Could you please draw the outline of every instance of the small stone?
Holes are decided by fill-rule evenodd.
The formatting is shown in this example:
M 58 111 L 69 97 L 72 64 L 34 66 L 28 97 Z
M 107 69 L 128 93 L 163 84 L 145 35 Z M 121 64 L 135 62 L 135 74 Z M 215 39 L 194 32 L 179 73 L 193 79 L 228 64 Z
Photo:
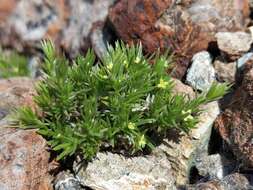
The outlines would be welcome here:
M 54 181 L 54 190 L 85 190 L 84 186 L 82 186 L 82 185 L 78 179 L 74 177 L 75 176 L 68 171 L 63 171 L 58 174 L 57 175 Z
M 218 46 L 220 50 L 228 56 L 230 60 L 234 60 L 240 56 L 244 53 L 248 52 L 250 50 L 252 42 L 252 35 L 244 32 L 218 32 L 215 36 L 217 39 Z
M 186 188 L 186 190 L 248 190 L 252 189 L 249 180 L 243 175 L 238 173 L 234 173 L 227 176 L 224 179 L 220 180 L 214 180 L 203 183 L 201 183 L 194 185 L 188 185 Z
M 202 51 L 194 55 L 192 59 L 192 64 L 187 73 L 186 82 L 192 86 L 194 88 L 198 90 L 204 91 L 209 89 L 214 81 L 215 79 L 215 71 L 212 65 L 212 59 L 210 54 L 206 51 Z
M 201 158 L 197 160 L 196 165 L 197 170 L 198 168 L 198 172 L 201 176 L 205 177 L 208 177 L 209 180 L 216 179 L 222 179 L 231 172 L 232 172 L 235 167 L 235 164 L 221 156 L 220 154 L 216 154 L 212 155 L 209 155 Z
M 218 80 L 218 81 L 223 82 L 227 82 L 231 83 L 235 82 L 236 68 L 236 62 L 225 63 L 221 61 L 218 59 L 216 59 L 214 63 L 214 67 L 216 72 L 216 76 Z
M 174 78 L 172 78 L 174 85 L 173 89 L 172 90 L 173 95 L 181 94 L 182 95 L 186 95 L 186 97 L 190 99 L 194 99 L 195 96 L 196 98 L 196 94 L 193 90 L 192 87 L 185 84 L 179 80 Z
M 239 69 L 243 69 L 243 67 L 249 60 L 253 58 L 253 52 L 250 52 L 245 54 L 237 60 L 237 68 Z

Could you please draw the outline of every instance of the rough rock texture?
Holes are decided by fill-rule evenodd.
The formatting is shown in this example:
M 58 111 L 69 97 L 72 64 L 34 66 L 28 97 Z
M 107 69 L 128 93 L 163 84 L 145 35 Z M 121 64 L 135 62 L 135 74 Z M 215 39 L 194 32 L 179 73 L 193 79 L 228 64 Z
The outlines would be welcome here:
M 24 77 L 16 77 L 18 78 L 5 79 L 1 79 L 0 82 L 0 100 L 1 98 L 0 105 L 0 113 L 2 113 L 2 118 L 3 118 L 8 114 L 15 108 L 26 105 L 30 106 L 34 108 L 35 108 L 35 105 L 32 99 L 35 93 L 34 88 L 34 80 Z M 0 121 L 1 124 L 4 121 Z
M 245 66 L 243 78 L 241 85 L 236 91 L 234 96 L 231 102 L 229 107 L 225 110 L 226 111 L 217 118 L 215 126 L 219 130 L 220 134 L 224 140 L 230 147 L 234 154 L 238 160 L 242 161 L 242 166 L 245 168 L 252 168 L 253 166 L 253 119 L 252 115 L 253 111 L 253 63 L 252 58 Z
M 174 85 L 173 90 L 172 88 L 172 92 L 174 95 L 179 94 L 184 94 L 190 99 L 194 99 L 196 96 L 196 94 L 191 87 L 192 86 L 189 86 L 185 84 L 179 80 L 174 78 L 172 78 Z
M 80 181 L 76 178 L 68 171 L 63 171 L 58 174 L 57 175 L 54 181 L 54 190 L 85 190 L 84 186 L 82 185 Z
M 236 74 L 236 69 L 237 65 L 236 62 L 231 62 L 227 63 L 222 61 L 218 59 L 216 59 L 213 64 L 214 64 L 215 71 L 217 80 L 221 82 L 227 82 L 231 83 L 235 82 Z
M 46 141 L 33 130 L 19 130 L 11 128 L 6 128 L 0 125 L 0 189 L 3 190 L 36 190 L 34 189 L 43 190 L 51 190 L 50 177 L 48 173 L 49 167 L 49 154 L 46 150 Z
M 199 158 L 196 163 L 196 167 L 198 171 L 198 174 L 210 180 L 217 179 L 222 179 L 227 175 L 231 173 L 235 167 L 235 163 L 232 161 L 226 159 L 226 158 L 219 154 L 212 154 L 214 155 L 210 155 L 202 157 Z
M 86 1 L 78 0 L 74 1 L 68 0 L 58 0 L 54 1 L 38 0 L 20 0 L 22 1 L 12 0 L 7 2 L 0 0 L 0 44 L 3 46 L 10 46 L 22 51 L 34 49 L 38 46 L 40 40 L 48 37 L 54 40 L 58 46 L 65 50 L 70 57 L 75 56 L 77 53 L 87 49 L 91 45 L 89 36 L 92 30 L 97 27 L 99 22 L 100 28 L 103 26 L 107 16 L 109 7 L 115 0 L 84 0 Z
M 133 0 L 130 2 L 126 0 L 120 0 L 110 11 L 109 17 L 116 31 L 120 38 L 129 43 L 137 43 L 141 41 L 146 52 L 152 53 L 159 48 L 163 51 L 169 49 L 175 52 L 177 57 L 177 66 L 173 73 L 176 77 L 180 78 L 183 77 L 192 56 L 196 53 L 207 48 L 210 43 L 216 41 L 215 36 L 216 32 L 221 31 L 231 31 L 242 30 L 246 23 L 246 18 L 249 13 L 248 0 L 229 0 L 225 1 L 221 0 L 198 0 L 194 1 L 158 0 L 149 1 L 143 0 Z
M 205 183 L 201 183 L 196 185 L 189 186 L 185 189 L 188 190 L 248 190 L 252 189 L 252 186 L 250 186 L 250 182 L 249 181 L 246 177 L 241 174 L 237 173 L 236 173 L 229 175 L 219 181 L 217 180 L 210 181 Z
M 198 90 L 204 91 L 208 90 L 211 86 L 215 79 L 215 71 L 212 64 L 212 59 L 211 55 L 207 52 L 205 50 L 194 55 L 192 59 L 192 63 L 191 66 L 187 72 L 186 81 L 189 84 L 194 88 Z
M 190 170 L 192 166 L 194 166 L 197 160 L 198 159 L 208 154 L 208 145 L 211 133 L 213 123 L 216 118 L 220 112 L 219 107 L 217 102 L 212 102 L 202 107 L 206 111 L 201 114 L 199 118 L 199 122 L 195 129 L 191 130 L 190 135 L 178 134 L 172 130 L 168 138 L 164 140 L 164 143 L 159 146 L 155 151 L 160 151 L 165 152 L 169 160 L 170 160 L 173 171 L 176 178 L 176 183 L 179 185 L 183 185 L 188 182 Z
M 77 165 L 74 169 L 76 170 L 77 174 L 85 186 L 87 186 L 95 190 L 126 190 L 141 189 L 146 190 L 150 189 L 163 190 L 175 190 L 174 182 L 174 178 L 172 174 L 170 163 L 165 154 L 153 155 L 137 157 L 130 158 L 126 158 L 118 154 L 108 153 L 98 153 L 96 158 L 90 163 L 88 163 L 88 166 L 80 169 Z
M 242 70 L 245 64 L 249 61 L 250 61 L 250 58 L 251 60 L 253 56 L 253 52 L 250 52 L 245 54 L 237 60 L 236 65 L 237 63 L 237 68 L 241 70 Z
M 253 41 L 252 35 L 244 32 L 218 32 L 216 35 L 218 46 L 219 48 L 230 60 L 234 60 L 243 54 L 250 50 L 251 45 Z

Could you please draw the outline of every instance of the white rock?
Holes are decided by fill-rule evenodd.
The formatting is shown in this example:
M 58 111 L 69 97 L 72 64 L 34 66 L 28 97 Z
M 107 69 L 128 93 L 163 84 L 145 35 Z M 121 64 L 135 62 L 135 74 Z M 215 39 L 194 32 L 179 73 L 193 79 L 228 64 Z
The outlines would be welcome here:
M 250 34 L 243 32 L 218 32 L 215 36 L 217 39 L 218 46 L 220 50 L 226 53 L 231 56 L 237 56 L 247 52 L 251 48 L 252 38 L 251 34 Z
M 174 185 L 175 181 L 172 175 L 172 171 L 170 163 L 165 154 L 159 156 L 155 155 L 143 156 L 128 158 L 118 154 L 108 153 L 98 153 L 96 159 L 92 162 L 88 164 L 87 168 L 80 167 L 81 169 L 77 166 L 73 168 L 77 173 L 77 175 L 85 186 L 89 187 L 96 190 L 133 190 L 137 189 L 150 190 L 174 190 L 176 189 Z
M 215 71 L 212 65 L 212 58 L 210 54 L 206 51 L 202 51 L 194 55 L 192 59 L 192 64 L 187 73 L 187 75 L 186 82 L 194 88 L 203 91 L 208 90 L 214 81 L 215 79 Z

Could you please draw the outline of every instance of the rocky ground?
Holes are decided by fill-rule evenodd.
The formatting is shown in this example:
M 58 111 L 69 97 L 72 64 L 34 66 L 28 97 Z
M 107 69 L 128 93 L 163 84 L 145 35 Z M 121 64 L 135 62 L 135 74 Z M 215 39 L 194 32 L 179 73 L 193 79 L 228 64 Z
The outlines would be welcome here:
M 174 53 L 176 62 L 171 72 L 175 82 L 175 93 L 188 93 L 190 98 L 195 96 L 194 89 L 200 92 L 209 88 L 213 81 L 234 83 L 231 93 L 218 102 L 212 102 L 204 107 L 205 111 L 201 116 L 198 126 L 188 134 L 179 134 L 175 135 L 175 131 L 171 131 L 172 136 L 165 139 L 163 143 L 154 149 L 150 155 L 131 158 L 112 153 L 99 153 L 92 162 L 84 163 L 77 157 L 72 162 L 61 164 L 57 163 L 46 144 L 46 141 L 33 130 L 24 130 L 13 128 L 11 124 L 11 116 L 12 110 L 23 105 L 33 106 L 34 85 L 38 79 L 30 77 L 5 79 L 0 79 L 0 190 L 52 190 L 81 190 L 85 189 L 104 190 L 171 190 L 175 189 L 198 190 L 248 190 L 253 189 L 253 51 L 252 47 L 253 37 L 253 1 L 249 0 L 143 0 L 58 0 L 54 1 L 40 0 L 0 0 L 0 44 L 3 49 L 14 49 L 30 58 L 29 63 L 36 66 L 31 67 L 34 74 L 41 56 L 40 48 L 40 41 L 49 37 L 54 41 L 59 50 L 63 51 L 70 59 L 79 53 L 84 53 L 89 47 L 93 47 L 99 59 L 106 50 L 106 43 L 112 43 L 119 38 L 129 44 L 141 42 L 146 54 L 152 53 L 159 49 L 163 52 L 169 50 Z

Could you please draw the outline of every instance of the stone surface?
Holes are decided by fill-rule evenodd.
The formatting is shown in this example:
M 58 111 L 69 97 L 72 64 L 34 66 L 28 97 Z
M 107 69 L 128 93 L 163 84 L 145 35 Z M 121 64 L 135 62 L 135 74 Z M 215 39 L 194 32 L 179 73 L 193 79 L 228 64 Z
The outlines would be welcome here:
M 215 34 L 219 31 L 232 31 L 243 30 L 247 23 L 247 18 L 249 13 L 248 0 L 229 0 L 225 1 L 221 0 L 198 0 L 194 1 L 188 0 L 184 1 L 168 0 L 155 0 L 151 1 L 139 0 L 133 0 L 129 4 L 127 0 L 119 0 L 110 12 L 109 17 L 119 37 L 129 43 L 137 43 L 141 41 L 146 52 L 151 53 L 155 52 L 158 48 L 164 51 L 168 49 L 173 50 L 177 57 L 177 62 L 176 67 L 173 72 L 173 75 L 179 78 L 182 78 L 193 55 L 198 52 L 207 49 L 210 43 L 216 41 Z
M 6 128 L 0 125 L 0 190 L 12 190 L 16 189 L 23 190 L 32 190 L 36 189 L 41 190 L 51 190 L 52 188 L 50 183 L 49 168 L 49 154 L 46 150 L 47 145 L 45 140 L 41 136 L 37 135 L 34 130 L 20 130 L 12 128 Z
M 253 52 L 250 52 L 243 55 L 243 56 L 238 59 L 236 63 L 237 63 L 237 68 L 241 70 L 242 70 L 245 64 L 251 59 L 252 59 L 253 55 Z
M 244 53 L 245 53 L 250 50 L 250 49 L 252 42 L 252 35 L 244 32 L 218 32 L 216 35 L 218 45 L 219 49 L 223 52 L 228 56 L 230 60 L 234 60 L 239 57 Z
M 198 90 L 205 91 L 209 89 L 214 81 L 215 81 L 215 71 L 212 64 L 212 59 L 211 55 L 207 52 L 205 50 L 194 55 L 192 59 L 192 64 L 188 71 L 187 70 L 186 82 L 192 86 L 194 88 Z
M 32 51 L 32 52 L 38 48 L 40 40 L 47 38 L 53 39 L 58 47 L 61 47 L 71 57 L 75 56 L 78 52 L 82 52 L 91 46 L 90 39 L 90 33 L 97 22 L 105 22 L 108 12 L 109 7 L 113 4 L 114 0 L 84 0 L 75 0 L 77 1 L 65 0 L 48 1 L 40 0 L 22 0 L 20 1 L 12 0 L 7 3 L 4 1 L 0 1 L 0 44 L 3 46 L 14 47 L 20 51 Z
M 183 94 L 190 99 L 194 99 L 195 98 L 197 94 L 193 91 L 192 87 L 185 84 L 179 80 L 174 78 L 172 78 L 174 85 L 173 90 L 172 88 L 172 92 L 174 95 L 179 94 Z
M 231 62 L 227 63 L 220 60 L 221 59 L 216 59 L 213 64 L 214 64 L 215 71 L 217 80 L 221 82 L 226 82 L 233 83 L 235 82 L 236 74 L 236 69 L 237 65 L 236 62 Z
M 207 179 L 211 180 L 216 179 L 222 179 L 227 175 L 231 173 L 235 168 L 235 163 L 226 159 L 226 158 L 219 154 L 213 154 L 215 155 L 210 155 L 202 157 L 199 158 L 196 163 L 196 167 L 198 171 L 198 174 L 202 176 Z
M 215 180 L 204 183 L 200 183 L 196 185 L 192 185 L 187 187 L 186 190 L 248 190 L 252 189 L 252 185 L 251 187 L 249 180 L 246 177 L 241 174 L 237 173 L 235 173 L 230 175 L 229 175 L 224 178 L 221 180 Z
M 54 181 L 54 190 L 85 190 L 84 186 L 82 185 L 80 181 L 76 178 L 68 171 L 63 171 L 59 173 L 58 173 Z
M 166 157 L 166 155 L 153 155 L 137 157 L 130 158 L 126 158 L 118 154 L 108 153 L 98 153 L 96 158 L 90 163 L 85 167 L 80 169 L 78 165 L 74 168 L 77 174 L 85 186 L 95 190 L 131 190 L 135 189 L 152 190 L 175 190 L 174 182 L 174 178 L 172 174 L 170 163 Z
M 0 99 L 3 101 L 0 101 L 0 110 L 5 116 L 18 107 L 27 105 L 35 109 L 35 105 L 32 99 L 33 99 L 34 93 L 35 95 L 34 86 L 35 80 L 24 77 L 18 77 L 16 78 L 4 79 L 0 79 Z
M 239 85 L 241 82 L 241 85 L 236 91 L 233 98 L 228 107 L 217 119 L 215 123 L 215 126 L 218 130 L 221 136 L 224 140 L 229 146 L 238 160 L 242 162 L 240 167 L 247 168 L 253 168 L 253 119 L 252 115 L 253 109 L 253 64 L 252 60 L 246 64 L 244 70 L 243 77 L 242 81 L 239 81 Z

